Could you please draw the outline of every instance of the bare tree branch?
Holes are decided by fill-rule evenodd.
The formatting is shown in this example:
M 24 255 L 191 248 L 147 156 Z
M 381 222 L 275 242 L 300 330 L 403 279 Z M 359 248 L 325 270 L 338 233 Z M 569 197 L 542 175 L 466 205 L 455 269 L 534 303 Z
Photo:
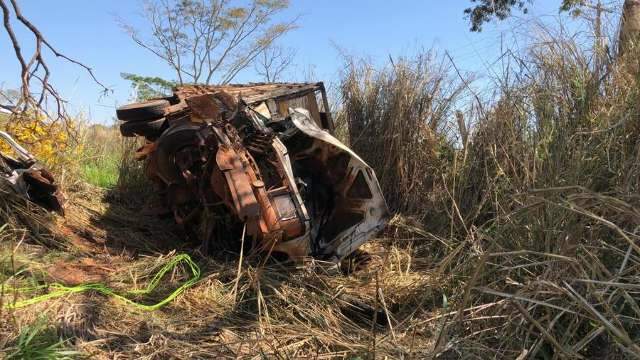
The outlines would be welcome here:
M 280 46 L 271 46 L 262 51 L 258 57 L 255 68 L 258 75 L 262 77 L 264 82 L 276 82 L 280 80 L 284 71 L 291 65 L 296 54 L 295 50 L 291 48 L 285 49 Z
M 54 118 L 47 112 L 47 98 L 52 98 L 57 110 L 57 118 L 66 118 L 64 106 L 65 102 L 49 81 L 51 73 L 50 69 L 43 55 L 43 45 L 56 56 L 65 60 L 86 70 L 94 82 L 100 86 L 105 93 L 110 90 L 96 78 L 92 69 L 84 64 L 61 53 L 46 39 L 36 26 L 31 23 L 22 13 L 20 8 L 15 0 L 0 0 L 0 8 L 3 14 L 3 26 L 11 41 L 15 55 L 21 67 L 21 82 L 20 97 L 16 102 L 14 113 L 25 112 L 34 107 L 50 118 Z M 15 33 L 11 22 L 12 12 L 21 24 L 27 28 L 35 37 L 35 50 L 29 61 L 26 63 L 20 43 Z M 39 88 L 37 100 L 32 92 L 32 82 L 35 78 Z
M 288 0 L 251 0 L 247 6 L 235 0 L 144 0 L 143 17 L 149 24 L 149 30 L 144 39 L 134 27 L 121 20 L 121 26 L 139 46 L 146 49 L 166 62 L 175 72 L 179 83 L 225 83 L 231 81 L 240 71 L 252 65 L 257 56 L 270 46 L 276 39 L 295 28 L 296 19 L 282 23 L 273 23 L 274 16 L 288 7 Z

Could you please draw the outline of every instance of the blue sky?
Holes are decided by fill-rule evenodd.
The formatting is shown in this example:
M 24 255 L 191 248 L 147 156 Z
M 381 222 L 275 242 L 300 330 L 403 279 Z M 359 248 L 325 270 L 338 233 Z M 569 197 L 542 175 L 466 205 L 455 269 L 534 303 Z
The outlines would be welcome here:
M 410 55 L 420 48 L 435 48 L 449 51 L 461 69 L 481 75 L 486 72 L 487 66 L 499 56 L 501 39 L 514 31 L 514 24 L 510 22 L 487 26 L 481 34 L 471 33 L 463 12 L 470 0 L 409 0 L 403 1 L 357 0 L 291 0 L 291 7 L 280 15 L 283 20 L 300 15 L 299 28 L 281 39 L 281 45 L 297 49 L 295 63 L 287 76 L 289 80 L 303 80 L 311 68 L 316 78 L 328 82 L 334 82 L 343 63 L 337 46 L 352 55 L 367 57 L 377 62 L 385 62 L 389 56 Z M 118 15 L 141 27 L 144 23 L 139 19 L 140 2 L 133 0 L 61 0 L 55 1 L 19 0 L 23 12 L 48 38 L 51 43 L 67 55 L 91 66 L 99 79 L 113 90 L 113 94 L 101 98 L 99 89 L 82 69 L 55 59 L 51 53 L 48 57 L 53 73 L 52 82 L 69 102 L 72 111 L 83 111 L 91 121 L 106 124 L 113 123 L 115 108 L 127 102 L 131 95 L 130 84 L 119 77 L 121 72 L 174 79 L 172 71 L 160 60 L 134 44 L 118 25 L 115 19 Z M 0 70 L 0 85 L 5 88 L 16 87 L 19 68 L 13 57 L 13 51 L 3 31 L 0 35 Z M 527 17 L 539 15 L 557 16 L 559 0 L 538 0 Z M 235 82 L 244 82 L 260 80 L 251 68 L 236 77 Z M 28 33 L 18 30 L 18 34 L 28 51 Z

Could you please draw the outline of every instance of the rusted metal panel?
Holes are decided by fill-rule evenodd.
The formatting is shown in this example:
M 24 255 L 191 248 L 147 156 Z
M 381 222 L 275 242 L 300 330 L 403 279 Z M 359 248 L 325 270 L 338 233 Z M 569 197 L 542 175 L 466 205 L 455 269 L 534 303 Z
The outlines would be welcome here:
M 330 107 L 328 101 L 326 90 L 323 83 L 319 83 L 320 91 L 323 102 L 323 112 L 326 118 L 326 123 L 322 127 L 326 129 L 333 134 L 335 130 L 335 125 L 332 116 Z
M 236 98 L 242 98 L 247 104 L 253 104 L 270 99 L 274 99 L 285 98 L 291 96 L 300 96 L 320 89 L 324 87 L 321 83 L 273 83 L 269 84 L 261 83 L 254 83 L 245 85 L 239 84 L 217 86 L 219 85 L 187 85 L 178 87 L 173 91 L 178 98 L 188 98 L 196 95 L 209 94 L 221 91 L 225 92 Z
M 351 253 L 382 229 L 389 217 L 389 210 L 374 172 L 362 159 L 349 148 L 327 132 L 318 127 L 311 119 L 307 109 L 292 109 L 292 120 L 296 127 L 314 141 L 310 146 L 297 154 L 298 159 L 308 157 L 321 166 L 335 195 L 334 201 L 336 205 L 323 230 L 325 237 L 317 240 L 320 250 L 325 255 L 330 256 L 338 260 Z M 360 175 L 364 183 L 356 182 Z M 367 196 L 350 196 L 350 194 L 365 195 Z M 359 187 L 354 190 L 354 186 Z

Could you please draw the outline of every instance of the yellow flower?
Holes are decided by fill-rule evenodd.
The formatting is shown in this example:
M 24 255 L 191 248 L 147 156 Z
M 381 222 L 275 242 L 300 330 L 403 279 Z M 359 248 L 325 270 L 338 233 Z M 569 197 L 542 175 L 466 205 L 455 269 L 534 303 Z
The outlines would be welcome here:
M 69 134 L 74 132 L 74 125 L 70 122 L 63 123 L 59 122 L 48 121 L 43 116 L 24 116 L 11 119 L 5 123 L 0 125 L 0 129 L 5 130 L 36 157 L 36 159 L 53 169 L 62 166 L 68 166 L 78 159 L 81 150 L 79 146 L 74 146 L 72 139 L 70 139 Z M 12 155 L 14 151 L 5 143 L 0 141 L 0 152 L 5 154 Z

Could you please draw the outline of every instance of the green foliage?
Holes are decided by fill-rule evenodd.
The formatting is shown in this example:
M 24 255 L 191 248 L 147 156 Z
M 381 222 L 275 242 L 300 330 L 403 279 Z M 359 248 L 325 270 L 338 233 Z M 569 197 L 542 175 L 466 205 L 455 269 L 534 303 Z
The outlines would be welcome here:
M 166 80 L 159 77 L 147 77 L 129 73 L 120 73 L 122 78 L 131 82 L 132 87 L 136 93 L 136 101 L 143 101 L 148 99 L 170 95 L 172 88 L 178 84 L 174 81 Z
M 528 10 L 527 4 L 533 4 L 533 0 L 470 0 L 474 4 L 472 7 L 465 9 L 464 13 L 468 16 L 471 24 L 470 30 L 474 32 L 480 32 L 484 23 L 490 22 L 495 18 L 502 21 L 512 15 L 512 9 L 516 9 L 526 14 Z M 569 12 L 573 16 L 579 16 L 581 12 L 581 6 L 585 5 L 585 0 L 562 0 L 559 8 L 561 12 Z
M 55 359 L 59 360 L 64 359 L 73 359 L 79 357 L 80 353 L 66 348 L 66 342 L 57 337 L 54 330 L 49 326 L 44 318 L 40 318 L 34 323 L 22 329 L 14 345 L 5 350 L 7 360 L 20 359 L 43 360 Z
M 87 182 L 94 185 L 105 188 L 111 188 L 117 184 L 119 177 L 119 165 L 125 145 L 123 140 L 117 127 L 94 124 L 88 127 L 82 129 L 82 137 L 80 147 L 82 150 L 79 163 L 79 175 Z
M 533 0 L 470 0 L 474 5 L 473 7 L 465 9 L 464 13 L 468 15 L 471 23 L 471 31 L 480 32 L 484 23 L 491 21 L 494 17 L 500 20 L 504 20 L 511 15 L 511 11 L 514 7 L 525 13 L 529 10 L 525 6 Z
M 561 5 L 560 7 L 560 11 L 569 12 L 574 16 L 579 16 L 581 12 L 581 5 L 585 5 L 585 1 L 583 0 L 563 0 Z

